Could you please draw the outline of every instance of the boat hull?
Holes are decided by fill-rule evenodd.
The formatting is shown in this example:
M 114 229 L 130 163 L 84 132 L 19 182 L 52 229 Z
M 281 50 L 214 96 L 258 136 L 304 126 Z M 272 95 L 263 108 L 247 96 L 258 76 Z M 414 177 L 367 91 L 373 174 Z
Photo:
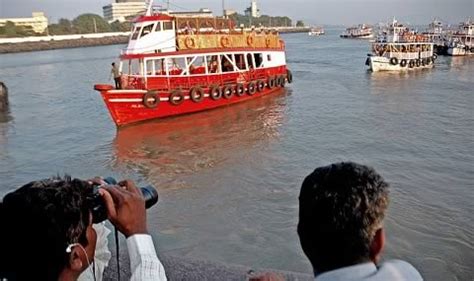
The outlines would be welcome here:
M 373 56 L 372 56 L 368 58 L 369 62 L 369 67 L 372 72 L 387 71 L 402 72 L 415 70 L 420 69 L 432 68 L 434 65 L 433 63 L 417 66 L 410 67 L 408 62 L 406 66 L 402 66 L 399 64 L 393 65 L 395 64 L 391 64 L 389 59 L 385 57 Z
M 342 38 L 347 39 L 373 39 L 374 37 L 374 35 L 372 34 L 356 36 L 357 35 L 343 35 L 345 34 L 339 36 Z
M 464 47 L 448 47 L 447 52 L 448 55 L 451 56 L 459 56 L 474 55 L 474 47 L 469 48 L 471 49 L 467 49 Z
M 154 119 L 174 116 L 203 111 L 254 99 L 266 95 L 273 93 L 283 88 L 287 82 L 291 82 L 291 79 L 286 75 L 279 75 L 284 82 L 270 87 L 269 83 L 269 79 L 260 79 L 252 82 L 262 81 L 264 87 L 260 89 L 249 87 L 250 83 L 243 83 L 238 95 L 236 84 L 221 85 L 220 89 L 224 90 L 228 85 L 227 98 L 223 90 L 220 98 L 211 97 L 212 88 L 202 88 L 204 94 L 202 100 L 198 101 L 192 99 L 191 94 L 191 90 L 180 90 L 182 101 L 178 102 L 176 97 L 172 97 L 170 92 L 163 92 L 155 93 L 159 100 L 153 109 L 146 105 L 146 100 L 150 92 L 146 90 L 105 90 L 101 91 L 101 95 L 107 107 L 112 118 L 118 127 Z

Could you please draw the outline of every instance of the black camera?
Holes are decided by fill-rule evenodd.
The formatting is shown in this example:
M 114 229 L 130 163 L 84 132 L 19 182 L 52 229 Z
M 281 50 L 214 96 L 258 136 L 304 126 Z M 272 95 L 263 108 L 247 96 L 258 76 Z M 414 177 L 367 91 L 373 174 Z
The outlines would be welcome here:
M 100 186 L 95 184 L 93 188 L 94 188 L 92 196 L 88 198 L 90 209 L 92 213 L 93 219 L 93 223 L 96 224 L 105 221 L 107 218 L 107 210 L 104 202 L 101 195 L 99 193 Z M 140 187 L 141 192 L 145 201 L 145 205 L 146 209 L 150 208 L 158 202 L 158 194 L 156 189 L 151 185 L 149 185 L 144 187 Z M 117 185 L 117 181 L 112 177 L 108 177 L 103 180 L 108 184 L 111 185 Z

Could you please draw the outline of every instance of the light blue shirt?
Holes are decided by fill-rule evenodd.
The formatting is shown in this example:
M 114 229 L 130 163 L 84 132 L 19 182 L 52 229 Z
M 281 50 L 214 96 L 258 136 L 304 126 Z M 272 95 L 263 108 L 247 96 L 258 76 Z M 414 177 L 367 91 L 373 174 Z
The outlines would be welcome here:
M 370 262 L 347 267 L 323 273 L 315 277 L 315 281 L 341 281 L 345 280 L 350 281 L 413 281 L 422 281 L 423 279 L 419 272 L 409 263 L 399 260 L 393 260 L 382 263 L 378 268 L 374 263 Z

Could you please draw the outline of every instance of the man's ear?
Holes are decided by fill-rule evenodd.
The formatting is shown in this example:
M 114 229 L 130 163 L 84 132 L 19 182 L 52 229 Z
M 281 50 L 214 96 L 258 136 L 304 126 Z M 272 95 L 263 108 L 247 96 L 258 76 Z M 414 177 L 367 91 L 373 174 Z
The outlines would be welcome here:
M 381 254 L 385 245 L 385 233 L 383 228 L 381 228 L 376 231 L 370 249 L 370 259 L 376 264 L 378 264 L 379 260 L 380 260 Z
M 72 247 L 71 252 L 69 256 L 69 265 L 68 267 L 73 271 L 82 272 L 83 270 L 83 263 L 81 257 L 83 254 L 79 247 Z

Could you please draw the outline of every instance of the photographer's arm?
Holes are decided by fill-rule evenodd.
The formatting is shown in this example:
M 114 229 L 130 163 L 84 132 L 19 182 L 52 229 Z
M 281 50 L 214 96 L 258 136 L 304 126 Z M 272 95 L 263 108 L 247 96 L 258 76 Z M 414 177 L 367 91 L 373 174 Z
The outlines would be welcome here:
M 152 239 L 147 230 L 146 223 L 146 217 L 145 202 L 139 190 L 132 181 L 127 180 L 118 184 L 123 188 L 111 187 L 104 187 L 100 192 L 105 201 L 108 212 L 108 217 L 112 224 L 116 226 L 118 230 L 127 237 L 127 245 L 130 257 L 132 275 L 130 280 L 152 281 L 167 281 L 164 269 L 156 254 Z

